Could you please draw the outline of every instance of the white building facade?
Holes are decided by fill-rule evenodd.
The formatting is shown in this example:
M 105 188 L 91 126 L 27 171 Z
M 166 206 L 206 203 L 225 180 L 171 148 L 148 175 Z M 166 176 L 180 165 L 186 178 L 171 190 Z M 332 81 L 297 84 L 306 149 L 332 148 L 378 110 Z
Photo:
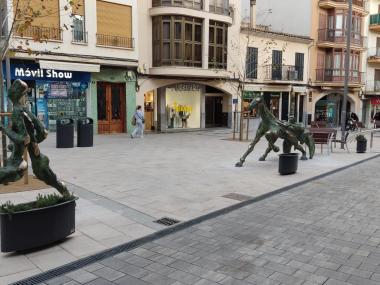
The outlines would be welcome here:
M 229 53 L 233 46 L 233 39 L 239 35 L 240 21 L 236 19 L 240 8 L 239 1 L 232 0 L 214 1 L 216 0 L 168 1 L 160 0 L 154 1 L 142 0 L 138 2 L 139 16 L 140 50 L 139 67 L 139 90 L 137 98 L 137 104 L 143 106 L 145 110 L 145 130 L 153 130 L 162 132 L 195 129 L 202 129 L 208 127 L 230 127 L 232 122 L 232 99 L 236 96 L 237 92 L 233 78 L 233 70 Z
M 11 76 L 12 80 L 19 78 L 26 81 L 31 89 L 29 96 L 30 107 L 51 131 L 56 129 L 56 120 L 64 118 L 74 118 L 75 120 L 86 117 L 94 118 L 94 131 L 101 133 L 120 133 L 132 130 L 131 120 L 136 104 L 136 71 L 138 66 L 139 52 L 139 47 L 137 9 L 137 0 L 81 0 L 75 1 L 76 5 L 66 9 L 67 1 L 62 0 L 41 1 L 20 1 L 19 8 L 21 12 L 28 7 L 28 3 L 37 11 L 41 11 L 41 17 L 37 17 L 27 29 L 15 30 L 9 47 L 13 51 L 11 61 Z M 14 1 L 7 1 L 9 13 L 9 27 L 11 27 L 15 12 L 12 6 Z M 35 41 L 36 37 L 42 40 Z

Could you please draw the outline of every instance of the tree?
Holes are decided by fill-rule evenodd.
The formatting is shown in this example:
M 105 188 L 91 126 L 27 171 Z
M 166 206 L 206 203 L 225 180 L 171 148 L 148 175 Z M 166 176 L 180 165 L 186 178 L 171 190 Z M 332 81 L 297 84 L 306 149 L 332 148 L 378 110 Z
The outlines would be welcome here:
M 251 27 L 247 27 L 231 40 L 231 49 L 228 54 L 230 63 L 232 64 L 231 79 L 226 80 L 226 84 L 231 84 L 232 89 L 234 89 L 240 101 L 239 135 L 239 140 L 243 140 L 243 122 L 244 118 L 243 113 L 244 96 L 246 84 L 250 83 L 253 74 L 257 74 L 256 79 L 263 75 L 263 71 L 262 67 L 270 63 L 272 55 L 271 52 L 279 43 L 272 38 L 255 38 L 255 31 L 259 31 L 256 29 Z M 260 57 L 264 58 L 263 66 L 259 66 L 258 62 L 255 64 L 257 68 L 253 69 L 248 69 L 248 64 L 250 63 L 250 59 L 247 55 L 248 48 L 253 47 L 255 43 L 259 46 L 265 46 L 260 51 Z M 284 51 L 286 48 L 286 44 L 280 48 Z M 234 128 L 234 138 L 235 136 L 235 126 Z
M 5 92 L 3 68 L 3 61 L 6 60 L 9 67 L 9 58 L 12 57 L 14 50 L 21 51 L 25 51 L 29 54 L 38 54 L 38 51 L 32 50 L 29 43 L 32 41 L 41 43 L 46 42 L 49 36 L 46 32 L 46 28 L 41 20 L 56 17 L 63 12 L 71 13 L 71 8 L 79 8 L 81 5 L 79 0 L 66 0 L 65 4 L 60 8 L 51 8 L 51 3 L 55 0 L 0 0 L 0 59 L 1 64 L 0 69 L 0 113 L 5 113 Z M 3 158 L 4 166 L 6 163 L 6 136 L 2 132 L 2 140 Z M 63 29 L 69 29 L 70 24 L 63 23 L 62 27 L 58 27 L 59 32 Z M 10 86 L 10 79 L 9 68 L 7 69 L 7 86 Z M 5 119 L 2 115 L 2 123 L 4 124 Z M 16 40 L 15 35 L 18 35 L 20 38 Z

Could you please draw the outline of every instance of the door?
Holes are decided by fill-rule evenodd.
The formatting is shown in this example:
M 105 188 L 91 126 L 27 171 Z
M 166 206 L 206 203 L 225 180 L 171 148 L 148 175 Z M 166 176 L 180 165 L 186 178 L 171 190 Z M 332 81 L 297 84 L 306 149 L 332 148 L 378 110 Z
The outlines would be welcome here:
M 219 96 L 206 96 L 206 127 L 220 127 L 224 125 L 223 118 L 223 97 Z
M 98 134 L 107 133 L 120 133 L 125 132 L 125 88 L 124 84 L 118 83 L 114 83 L 98 82 L 97 88 L 98 122 Z
M 272 52 L 272 80 L 282 80 L 282 51 L 274 50 Z

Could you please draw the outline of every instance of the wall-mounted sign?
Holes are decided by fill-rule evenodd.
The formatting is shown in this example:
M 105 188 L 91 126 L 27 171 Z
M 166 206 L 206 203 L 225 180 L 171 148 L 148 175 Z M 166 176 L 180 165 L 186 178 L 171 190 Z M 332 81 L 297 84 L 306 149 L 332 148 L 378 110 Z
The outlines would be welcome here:
M 200 85 L 193 83 L 178 83 L 180 84 L 176 84 L 174 88 L 176 92 L 177 91 L 199 91 L 201 89 Z
M 238 104 L 238 99 L 233 99 L 233 104 Z
M 374 105 L 380 105 L 380 97 L 375 97 L 377 98 L 371 98 L 371 104 Z
M 60 81 L 89 82 L 91 77 L 90 73 L 86 72 L 66 71 L 50 69 L 44 69 L 40 68 L 38 64 L 11 64 L 11 79 L 32 80 Z

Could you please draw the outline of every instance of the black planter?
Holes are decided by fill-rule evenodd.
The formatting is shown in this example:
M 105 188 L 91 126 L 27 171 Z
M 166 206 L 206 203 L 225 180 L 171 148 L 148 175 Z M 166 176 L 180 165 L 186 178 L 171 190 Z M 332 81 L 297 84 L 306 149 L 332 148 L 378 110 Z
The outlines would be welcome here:
M 356 149 L 357 153 L 365 153 L 367 149 L 367 141 L 357 141 L 357 147 Z
M 27 250 L 47 245 L 63 239 L 75 232 L 75 211 L 76 201 L 72 200 L 64 203 L 44 208 L 10 214 L 0 214 L 1 236 L 1 252 L 7 252 Z
M 297 153 L 290 153 L 286 154 L 280 154 L 279 157 L 279 173 L 282 175 L 286 175 L 293 174 L 297 172 L 298 164 L 298 158 L 299 154 Z

